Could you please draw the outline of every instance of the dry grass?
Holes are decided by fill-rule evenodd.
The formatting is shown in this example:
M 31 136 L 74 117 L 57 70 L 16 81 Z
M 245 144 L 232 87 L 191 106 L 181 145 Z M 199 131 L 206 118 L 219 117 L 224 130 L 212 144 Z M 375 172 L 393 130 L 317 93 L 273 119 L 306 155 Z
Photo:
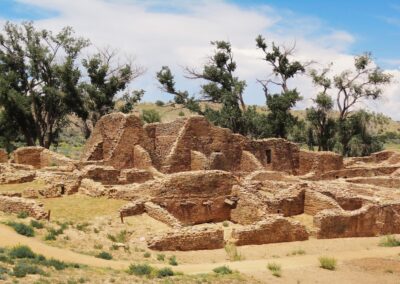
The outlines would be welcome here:
M 105 197 L 95 198 L 78 194 L 67 196 L 60 198 L 55 198 L 43 199 L 39 200 L 44 204 L 46 210 L 51 210 L 51 218 L 54 220 L 60 220 L 76 222 L 82 222 L 91 220 L 95 217 L 102 216 L 117 215 L 118 209 L 128 202 L 127 201 L 103 198 Z
M 44 181 L 34 181 L 30 182 L 17 184 L 6 184 L 0 185 L 0 191 L 4 191 L 21 192 L 27 189 L 41 189 L 45 185 Z

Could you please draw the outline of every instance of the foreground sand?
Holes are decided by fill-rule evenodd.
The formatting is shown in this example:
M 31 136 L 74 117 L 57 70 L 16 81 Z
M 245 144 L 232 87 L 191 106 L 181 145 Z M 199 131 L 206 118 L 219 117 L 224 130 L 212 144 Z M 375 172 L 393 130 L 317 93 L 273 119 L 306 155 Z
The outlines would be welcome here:
M 308 241 L 254 246 L 240 247 L 241 251 L 247 251 L 245 260 L 233 262 L 210 262 L 187 264 L 182 264 L 174 269 L 189 274 L 210 273 L 214 267 L 225 265 L 242 273 L 252 276 L 255 282 L 268 283 L 400 283 L 400 247 L 388 248 L 378 246 L 379 238 L 354 238 L 352 239 L 338 239 L 320 240 L 312 239 Z M 115 269 L 126 269 L 129 265 L 130 261 L 113 260 L 109 261 L 51 246 L 34 239 L 21 236 L 5 225 L 0 225 L 0 245 L 5 246 L 13 246 L 19 244 L 29 245 L 33 251 L 49 257 L 53 257 L 64 261 L 84 264 L 96 267 L 109 267 Z M 337 271 L 329 271 L 319 268 L 318 258 L 325 255 L 335 257 L 338 261 Z M 280 264 L 282 268 L 282 278 L 275 278 L 266 268 L 267 264 L 273 262 Z M 186 257 L 203 255 L 199 259 L 206 259 L 208 255 L 212 256 L 213 251 L 197 251 L 195 252 L 186 252 Z M 294 251 L 300 247 L 306 251 L 305 255 L 292 256 L 287 252 Z M 261 259 L 250 259 L 258 255 L 259 250 L 268 250 L 268 255 Z

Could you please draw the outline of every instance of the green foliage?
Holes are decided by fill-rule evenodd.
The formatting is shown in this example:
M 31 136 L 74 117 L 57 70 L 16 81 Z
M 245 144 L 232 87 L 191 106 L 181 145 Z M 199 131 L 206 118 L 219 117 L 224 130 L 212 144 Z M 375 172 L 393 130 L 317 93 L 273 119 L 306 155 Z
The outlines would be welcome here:
M 177 266 L 178 264 L 177 259 L 176 261 L 176 256 L 172 255 L 174 256 L 169 257 L 168 262 L 169 264 L 173 266 Z
M 143 255 L 143 257 L 148 258 L 152 255 L 148 252 L 145 252 Z
M 131 93 L 126 93 L 122 96 L 122 100 L 124 103 L 122 107 L 118 110 L 124 113 L 129 113 L 133 110 L 135 105 L 140 102 L 145 92 L 145 91 L 141 89 L 142 90 L 135 90 L 130 94 Z
M 107 260 L 111 260 L 112 259 L 112 255 L 110 253 L 104 251 L 100 252 L 97 256 L 96 254 L 96 257 L 99 258 Z
M 152 273 L 153 269 L 152 267 L 146 264 L 138 264 L 136 265 L 132 264 L 129 266 L 128 273 L 131 274 L 138 276 L 142 276 L 149 275 Z
M 167 267 L 165 268 L 164 268 L 157 270 L 157 277 L 160 278 L 169 277 L 174 275 L 174 274 L 173 270 Z
M 165 259 L 165 254 L 157 254 L 157 260 L 160 261 L 164 261 Z
M 110 234 L 107 234 L 107 238 L 113 242 L 124 243 L 128 242 L 129 238 L 129 233 L 125 230 L 123 230 L 118 233 L 119 234 L 114 235 Z
M 277 277 L 281 277 L 282 273 L 281 270 L 281 266 L 279 264 L 275 263 L 268 263 L 267 268 L 271 271 L 273 276 Z
M 151 110 L 143 110 L 141 117 L 144 122 L 148 123 L 152 123 L 159 122 L 161 121 L 161 117 L 159 113 L 155 110 L 153 109 L 149 109 Z
M 33 237 L 35 234 L 34 229 L 29 225 L 23 224 L 25 223 L 8 222 L 7 225 L 12 227 L 17 233 L 28 237 Z
M 13 269 L 12 275 L 18 278 L 22 278 L 29 274 L 34 274 L 45 275 L 44 271 L 38 267 L 34 265 L 28 263 L 22 262 L 20 262 L 16 264 Z
M 163 102 L 164 101 L 158 100 L 155 102 L 156 106 L 157 106 L 161 107 L 165 105 L 165 103 Z
M 47 30 L 37 30 L 32 23 L 26 22 L 21 25 L 6 23 L 0 37 L 0 105 L 3 111 L 3 121 L 16 126 L 14 130 L 23 136 L 24 142 L 29 145 L 35 145 L 37 140 L 40 145 L 48 148 L 53 142 L 57 141 L 60 130 L 67 124 L 66 116 L 72 113 L 83 113 L 83 107 L 78 85 L 81 74 L 76 62 L 78 55 L 82 49 L 88 45 L 88 41 L 81 38 L 74 37 L 74 33 L 71 27 L 64 28 L 61 32 L 54 34 Z
M 388 235 L 390 236 L 386 236 L 380 241 L 379 245 L 381 246 L 388 247 L 396 247 L 400 246 L 400 240 L 395 237 L 396 236 Z
M 331 257 L 321 257 L 319 258 L 320 266 L 321 268 L 329 270 L 335 270 L 336 268 L 336 259 L 335 259 Z
M 43 223 L 40 222 L 35 220 L 31 220 L 30 224 L 33 228 L 40 229 L 44 228 L 44 227 Z
M 58 229 L 50 228 L 49 227 L 48 232 L 45 237 L 45 240 L 56 240 L 58 236 L 64 233 L 64 231 L 66 224 L 64 224 Z
M 181 111 L 177 114 L 181 117 L 185 116 L 185 113 L 182 111 Z
M 17 214 L 17 218 L 24 219 L 28 217 L 29 217 L 29 213 L 24 211 L 22 211 Z
M 214 268 L 213 271 L 214 272 L 218 274 L 224 275 L 231 274 L 233 273 L 231 269 L 227 266 L 219 266 L 221 267 Z
M 27 258 L 32 259 L 36 257 L 36 255 L 30 248 L 30 247 L 22 245 L 20 245 L 12 248 L 9 253 L 10 257 L 15 258 Z

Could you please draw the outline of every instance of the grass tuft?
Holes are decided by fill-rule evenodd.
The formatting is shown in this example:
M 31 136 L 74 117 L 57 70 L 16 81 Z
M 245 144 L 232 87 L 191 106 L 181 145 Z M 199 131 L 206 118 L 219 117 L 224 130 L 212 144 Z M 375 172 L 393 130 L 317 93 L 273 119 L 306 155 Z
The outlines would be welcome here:
M 320 266 L 321 268 L 329 270 L 333 270 L 332 271 L 336 269 L 336 266 L 337 262 L 335 258 L 329 257 L 324 256 L 319 258 Z
M 277 277 L 281 277 L 282 274 L 281 269 L 281 265 L 280 265 L 276 263 L 268 263 L 267 267 L 271 272 L 273 276 Z
M 218 274 L 223 275 L 231 274 L 234 272 L 227 266 L 219 266 L 221 267 L 217 267 L 213 269 L 213 273 L 214 272 Z
M 392 235 L 387 235 L 389 236 L 386 236 L 380 241 L 379 245 L 385 247 L 395 247 L 400 246 L 400 240 L 396 238 L 396 237 Z

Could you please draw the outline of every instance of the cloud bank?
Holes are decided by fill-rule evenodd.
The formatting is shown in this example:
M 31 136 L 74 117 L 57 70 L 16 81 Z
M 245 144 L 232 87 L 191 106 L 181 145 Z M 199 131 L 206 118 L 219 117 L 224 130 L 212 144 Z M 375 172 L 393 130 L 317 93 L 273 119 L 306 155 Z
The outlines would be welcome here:
M 350 46 L 358 39 L 346 31 L 327 26 L 320 19 L 297 15 L 292 11 L 277 10 L 264 4 L 246 8 L 223 1 L 167 1 L 145 1 L 123 0 L 18 0 L 19 2 L 55 12 L 53 17 L 36 21 L 38 26 L 56 31 L 67 25 L 72 26 L 79 35 L 89 38 L 96 47 L 110 46 L 117 49 L 122 53 L 135 56 L 136 62 L 147 69 L 146 74 L 132 84 L 132 88 L 141 88 L 147 91 L 144 100 L 153 101 L 159 99 L 167 100 L 172 98 L 159 90 L 155 78 L 155 73 L 164 65 L 168 65 L 176 75 L 177 88 L 186 89 L 193 94 L 198 94 L 200 82 L 183 78 L 182 67 L 188 66 L 199 68 L 213 51 L 209 41 L 216 40 L 228 40 L 232 43 L 236 60 L 238 64 L 237 74 L 241 79 L 245 79 L 248 85 L 244 94 L 246 102 L 250 104 L 264 104 L 264 94 L 255 80 L 265 78 L 271 71 L 261 59 L 262 55 L 255 47 L 255 37 L 260 33 L 269 40 L 288 45 L 296 43 L 296 58 L 305 61 L 314 60 L 319 63 L 313 67 L 322 67 L 332 62 L 334 63 L 334 70 L 340 71 L 352 67 L 353 55 L 349 53 Z M 386 89 L 384 98 L 378 101 L 366 103 L 372 110 L 382 112 L 400 121 L 400 70 L 387 70 L 395 76 L 395 83 Z M 305 99 L 296 107 L 303 108 L 309 105 L 317 90 L 313 87 L 309 78 L 302 76 L 292 81 L 291 85 L 297 87 Z

